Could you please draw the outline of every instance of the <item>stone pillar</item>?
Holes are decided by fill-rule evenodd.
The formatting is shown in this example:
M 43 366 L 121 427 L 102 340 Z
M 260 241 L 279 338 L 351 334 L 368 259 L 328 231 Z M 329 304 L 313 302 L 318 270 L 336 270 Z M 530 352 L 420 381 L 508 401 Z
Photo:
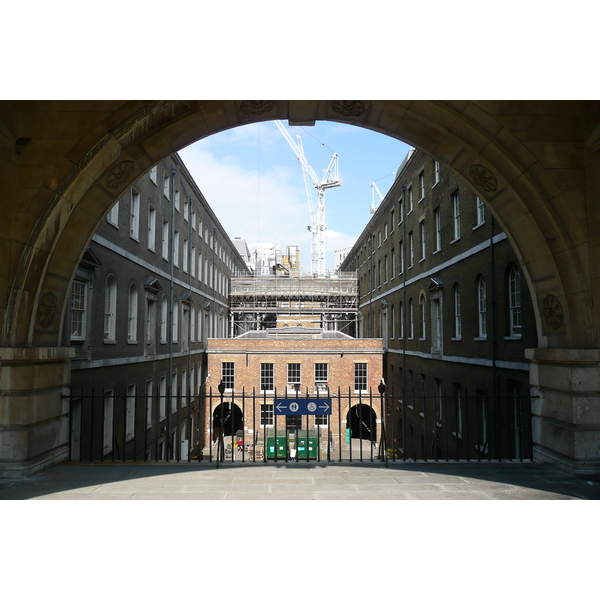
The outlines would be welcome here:
M 0 477 L 23 477 L 31 475 L 68 457 L 68 420 L 69 403 L 67 387 L 70 381 L 70 358 L 73 352 L 72 348 L 0 348 Z
M 600 474 L 600 349 L 528 349 L 525 356 L 531 361 L 530 380 L 532 387 L 532 411 L 533 457 L 536 461 L 550 463 L 573 474 Z

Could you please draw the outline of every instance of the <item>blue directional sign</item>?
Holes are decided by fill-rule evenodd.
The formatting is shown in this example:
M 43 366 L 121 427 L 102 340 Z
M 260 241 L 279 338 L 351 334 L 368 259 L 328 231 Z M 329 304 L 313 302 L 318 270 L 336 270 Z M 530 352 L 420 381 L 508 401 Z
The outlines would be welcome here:
M 283 399 L 275 399 L 274 403 L 275 415 L 332 415 L 332 404 L 331 399 L 313 398 L 285 398 Z

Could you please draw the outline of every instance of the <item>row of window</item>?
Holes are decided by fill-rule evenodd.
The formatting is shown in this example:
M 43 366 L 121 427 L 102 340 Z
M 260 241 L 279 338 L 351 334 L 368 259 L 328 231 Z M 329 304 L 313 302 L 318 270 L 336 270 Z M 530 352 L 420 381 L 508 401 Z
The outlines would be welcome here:
M 188 338 L 192 342 L 203 340 L 203 326 L 202 311 L 197 310 L 190 298 L 180 301 L 175 297 L 173 305 L 172 323 L 173 343 L 179 343 L 180 325 L 180 316 L 182 324 L 182 342 L 187 342 Z M 71 299 L 71 341 L 84 341 L 86 336 L 88 283 L 76 280 L 72 284 Z M 117 281 L 115 275 L 109 274 L 105 282 L 104 299 L 104 343 L 116 343 L 117 289 Z M 135 283 L 131 283 L 128 290 L 127 325 L 127 343 L 138 343 L 138 326 L 140 307 L 138 289 Z M 146 297 L 145 344 L 153 344 L 156 333 L 157 302 L 154 297 Z M 160 300 L 160 343 L 166 344 L 168 339 L 169 304 L 167 297 L 164 293 Z M 218 333 L 221 337 L 225 336 L 223 315 L 216 315 L 221 317 L 218 322 L 220 331 Z M 210 313 L 204 317 L 210 332 L 210 319 L 215 317 Z
M 403 274 L 407 263 L 410 270 L 414 265 L 415 255 L 414 231 L 407 232 L 407 246 L 404 245 L 404 240 L 399 240 L 398 259 L 396 257 L 396 249 L 392 247 L 388 258 L 388 254 L 378 261 L 376 266 L 369 267 L 363 277 L 367 284 L 363 285 L 364 295 L 370 290 L 375 290 L 388 281 L 395 278 L 396 273 Z M 459 191 L 452 193 L 453 217 L 453 228 L 454 236 L 450 243 L 455 242 L 460 239 L 461 232 L 460 209 L 460 202 Z M 434 254 L 442 250 L 442 222 L 440 208 L 436 207 L 433 212 L 433 221 L 434 225 L 433 236 L 434 243 L 433 248 Z M 427 238 L 426 219 L 422 218 L 419 223 L 420 244 L 419 249 L 419 261 L 425 260 L 427 248 Z M 484 205 L 480 198 L 476 197 L 477 227 L 483 224 L 485 218 Z M 387 240 L 387 222 L 384 226 L 384 235 Z M 392 225 L 394 221 L 394 212 L 392 209 L 391 213 Z M 379 244 L 381 247 L 381 232 L 378 232 Z M 365 244 L 362 254 L 367 257 Z M 364 264 L 360 256 L 359 263 Z M 397 262 L 399 262 L 399 270 L 397 271 Z M 368 258 L 364 261 L 368 262 Z
M 184 206 L 184 220 L 189 222 L 191 218 L 191 229 L 198 232 L 199 238 L 204 238 L 211 252 L 214 250 L 215 255 L 231 269 L 233 265 L 233 261 L 224 248 L 217 240 L 214 232 L 210 232 L 208 226 L 203 226 L 202 222 L 191 208 L 191 202 L 185 201 Z M 173 232 L 173 263 L 175 267 L 179 267 L 179 256 L 181 251 L 184 272 L 188 273 L 188 263 L 192 262 L 190 271 L 192 275 L 202 282 L 201 267 L 201 252 L 198 250 L 198 276 L 195 268 L 196 250 L 192 243 L 191 248 L 191 256 L 188 260 L 189 248 L 187 239 L 183 239 L 183 249 L 181 247 L 179 230 Z M 140 215 L 141 205 L 139 192 L 132 187 L 129 205 L 129 217 L 130 237 L 138 243 L 140 240 Z M 155 207 L 148 205 L 147 233 L 147 249 L 156 253 L 157 223 L 157 212 Z M 161 248 L 163 260 L 170 261 L 170 222 L 163 218 Z M 120 200 L 112 208 L 108 214 L 107 219 L 110 224 L 117 228 L 119 227 L 119 218 Z M 175 208 L 179 211 L 178 202 L 179 193 L 176 189 L 176 201 Z M 209 279 L 204 283 L 210 283 Z
M 138 389 L 136 384 L 127 385 L 125 395 L 125 441 L 131 441 L 135 435 L 135 424 L 136 402 L 146 402 L 145 426 L 147 430 L 154 425 L 154 400 L 156 391 L 153 380 L 147 380 L 143 391 Z M 188 391 L 193 395 L 200 392 L 201 378 L 201 366 L 191 369 L 189 380 L 187 370 L 182 370 L 179 383 L 177 370 L 173 371 L 170 397 L 171 401 L 171 412 L 175 413 L 179 409 L 187 406 L 187 397 Z M 114 389 L 104 390 L 104 453 L 112 450 L 114 421 L 113 417 L 115 396 Z M 168 392 L 166 375 L 162 375 L 159 380 L 158 401 L 158 416 L 159 422 L 164 420 L 167 415 L 167 400 Z M 187 439 L 187 427 L 182 427 L 182 440 Z
M 314 376 L 313 381 L 316 393 L 328 394 L 329 368 L 329 363 L 314 363 Z M 275 392 L 274 363 L 260 363 L 260 392 Z M 354 391 L 368 391 L 368 363 L 354 363 Z M 302 383 L 301 363 L 287 363 L 287 387 L 292 390 L 299 389 Z M 221 379 L 225 386 L 226 390 L 231 391 L 235 390 L 235 362 L 222 362 L 221 367 Z
M 520 337 L 522 333 L 521 305 L 521 292 L 520 271 L 515 265 L 511 265 L 508 271 L 508 336 L 513 337 Z M 486 339 L 488 331 L 487 306 L 487 285 L 485 277 L 478 275 L 475 283 L 477 302 L 477 339 Z M 436 294 L 431 301 L 432 345 L 434 349 L 442 347 L 442 299 L 440 294 Z M 460 284 L 455 284 L 452 291 L 454 324 L 453 333 L 453 340 L 460 340 L 462 336 L 462 317 L 463 313 Z M 427 304 L 425 294 L 421 293 L 419 301 L 420 307 L 420 340 L 427 339 Z M 414 314 L 413 299 L 409 298 L 408 303 L 407 325 L 407 339 L 414 339 L 415 335 L 414 326 Z M 403 339 L 405 334 L 405 319 L 403 303 L 399 303 L 399 339 Z M 392 304 L 390 312 L 391 321 L 390 325 L 391 339 L 396 337 L 396 315 Z

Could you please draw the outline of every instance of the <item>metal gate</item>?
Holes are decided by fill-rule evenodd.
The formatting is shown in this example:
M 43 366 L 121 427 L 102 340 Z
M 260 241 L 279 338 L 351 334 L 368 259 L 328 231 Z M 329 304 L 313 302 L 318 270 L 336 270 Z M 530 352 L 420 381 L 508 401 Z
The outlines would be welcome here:
M 530 401 L 520 396 L 502 397 L 484 395 L 479 389 L 474 395 L 439 392 L 437 396 L 400 397 L 381 392 L 355 393 L 350 390 L 312 397 L 298 390 L 294 394 L 230 392 L 210 389 L 204 394 L 136 395 L 124 390 L 122 394 L 92 388 L 86 392 L 71 390 L 71 408 L 69 416 L 69 460 L 83 462 L 202 462 L 219 467 L 222 463 L 338 462 L 441 461 L 528 460 L 532 457 Z

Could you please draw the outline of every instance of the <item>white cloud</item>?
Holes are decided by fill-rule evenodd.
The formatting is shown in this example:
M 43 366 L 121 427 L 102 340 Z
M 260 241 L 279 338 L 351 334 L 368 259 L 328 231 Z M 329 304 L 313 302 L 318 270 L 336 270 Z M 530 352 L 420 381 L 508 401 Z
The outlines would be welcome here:
M 271 242 L 279 246 L 284 251 L 287 245 L 300 245 L 302 266 L 304 270 L 310 270 L 310 234 L 306 228 L 310 223 L 309 209 L 303 184 L 295 170 L 280 167 L 256 169 L 233 160 L 216 160 L 212 153 L 193 144 L 179 153 L 185 164 L 217 217 L 230 237 L 242 237 L 249 243 L 262 242 Z

